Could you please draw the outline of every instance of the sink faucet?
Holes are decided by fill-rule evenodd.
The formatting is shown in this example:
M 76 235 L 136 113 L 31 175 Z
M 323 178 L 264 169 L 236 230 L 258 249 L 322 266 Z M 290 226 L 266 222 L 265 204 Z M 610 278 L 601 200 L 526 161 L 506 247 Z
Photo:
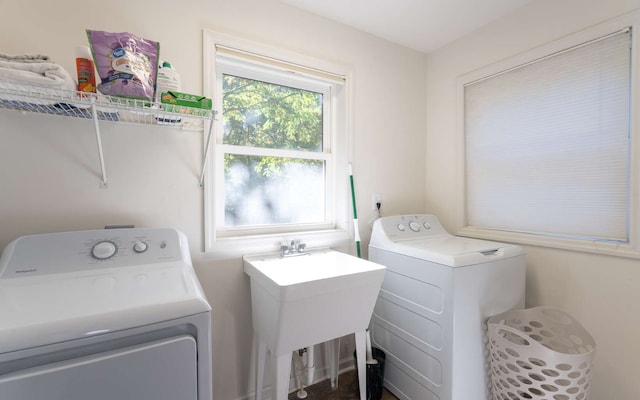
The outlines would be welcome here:
M 301 255 L 305 255 L 306 243 L 300 243 L 299 241 L 291 240 L 290 244 L 285 244 L 281 245 L 281 257 Z

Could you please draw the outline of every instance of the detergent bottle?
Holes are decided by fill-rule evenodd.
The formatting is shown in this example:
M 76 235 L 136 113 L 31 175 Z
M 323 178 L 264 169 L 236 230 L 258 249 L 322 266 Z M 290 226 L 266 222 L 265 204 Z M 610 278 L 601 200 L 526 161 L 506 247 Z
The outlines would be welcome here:
M 181 82 L 180 77 L 178 73 L 172 65 L 167 61 L 163 61 L 159 63 L 157 76 L 155 97 L 155 101 L 159 103 L 162 92 L 177 91 L 181 91 Z

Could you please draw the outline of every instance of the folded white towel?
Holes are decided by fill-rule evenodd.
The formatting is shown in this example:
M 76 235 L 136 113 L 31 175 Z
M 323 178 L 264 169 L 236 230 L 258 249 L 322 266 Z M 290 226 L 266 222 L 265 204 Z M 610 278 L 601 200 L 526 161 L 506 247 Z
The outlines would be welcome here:
M 11 55 L 1 52 L 0 53 L 0 60 L 5 61 L 12 61 L 19 62 L 32 63 L 51 62 L 49 56 L 40 54 L 29 54 L 15 55 Z
M 15 83 L 44 88 L 49 88 L 62 89 L 72 91 L 76 91 L 76 82 L 66 70 L 58 64 L 45 62 L 33 63 L 27 63 L 12 61 L 7 61 L 0 59 L 0 80 Z

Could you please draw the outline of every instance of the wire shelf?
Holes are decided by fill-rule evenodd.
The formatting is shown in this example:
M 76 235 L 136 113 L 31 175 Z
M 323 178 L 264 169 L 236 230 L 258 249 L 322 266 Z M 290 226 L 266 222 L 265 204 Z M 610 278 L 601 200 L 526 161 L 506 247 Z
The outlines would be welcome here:
M 100 162 L 101 176 L 100 187 L 107 187 L 107 177 L 99 125 L 100 121 L 109 121 L 119 123 L 172 126 L 205 130 L 204 121 L 209 121 L 209 125 L 203 159 L 202 170 L 200 176 L 200 187 L 204 186 L 204 176 L 209 154 L 215 111 L 203 109 L 105 95 L 98 93 L 86 93 L 55 88 L 31 86 L 18 83 L 0 80 L 0 110 L 5 109 L 78 118 L 89 119 L 93 121 Z
M 78 118 L 93 119 L 93 115 L 91 107 L 95 107 L 98 120 L 137 124 L 182 126 L 187 127 L 202 127 L 202 121 L 214 119 L 215 111 L 175 105 L 159 103 L 135 99 L 129 99 L 95 93 L 84 93 L 60 89 L 31 86 L 4 81 L 0 81 L 0 109 L 8 109 Z

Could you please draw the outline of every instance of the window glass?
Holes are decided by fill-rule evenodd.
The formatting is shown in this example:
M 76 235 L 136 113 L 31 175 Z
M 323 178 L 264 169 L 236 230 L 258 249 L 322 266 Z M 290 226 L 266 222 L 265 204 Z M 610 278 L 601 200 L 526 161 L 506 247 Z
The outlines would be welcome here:
M 266 225 L 325 222 L 325 168 L 324 161 L 287 158 L 225 154 L 225 225 L 230 226 Z
M 323 129 L 323 97 L 322 93 L 274 84 L 223 73 L 223 105 L 224 127 L 223 142 L 227 144 L 282 149 L 292 149 L 318 152 L 322 151 Z

